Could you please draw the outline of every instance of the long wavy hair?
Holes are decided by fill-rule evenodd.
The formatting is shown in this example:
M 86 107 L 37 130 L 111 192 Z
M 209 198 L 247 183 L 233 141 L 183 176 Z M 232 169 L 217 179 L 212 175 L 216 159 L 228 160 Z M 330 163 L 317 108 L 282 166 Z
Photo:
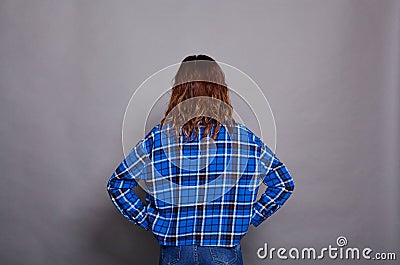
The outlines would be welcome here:
M 204 125 L 203 136 L 209 136 L 214 139 L 218 136 L 221 126 L 227 126 L 228 130 L 234 124 L 232 104 L 229 97 L 227 85 L 225 79 L 225 75 L 218 63 L 212 58 L 206 55 L 201 54 L 199 55 L 191 55 L 184 58 L 173 80 L 174 83 L 169 103 L 164 117 L 160 123 L 162 127 L 166 123 L 171 123 L 180 136 L 183 135 L 189 138 L 195 132 L 194 138 L 199 135 L 199 126 Z M 209 97 L 218 100 L 211 100 L 212 104 L 202 104 L 202 101 L 187 101 L 190 104 L 180 104 L 183 102 L 197 97 Z M 207 115 L 207 113 L 212 113 L 212 115 Z M 218 119 L 212 118 L 217 116 Z

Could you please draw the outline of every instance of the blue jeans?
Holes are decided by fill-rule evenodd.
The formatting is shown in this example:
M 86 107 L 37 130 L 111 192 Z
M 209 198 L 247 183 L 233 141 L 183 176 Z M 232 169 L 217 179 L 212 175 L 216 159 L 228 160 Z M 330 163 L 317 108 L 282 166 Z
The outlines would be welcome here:
M 243 262 L 240 243 L 235 246 L 231 247 L 207 246 L 194 245 L 176 246 L 172 246 L 160 245 L 160 252 L 159 265 L 228 265 L 243 265 Z

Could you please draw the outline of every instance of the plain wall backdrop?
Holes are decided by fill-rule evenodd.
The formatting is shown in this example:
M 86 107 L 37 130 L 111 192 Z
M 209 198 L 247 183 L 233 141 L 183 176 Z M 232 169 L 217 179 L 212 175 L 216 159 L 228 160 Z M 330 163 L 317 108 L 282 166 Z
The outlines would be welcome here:
M 266 243 L 272 247 L 298 248 L 335 246 L 337 236 L 346 236 L 349 247 L 370 247 L 376 252 L 395 252 L 400 260 L 399 167 L 399 144 L 400 1 L 389 0 L 281 1 L 148 1 L 144 3 L 128 1 L 2 1 L 0 5 L 0 132 L 1 204 L 0 265 L 85 264 L 157 264 L 159 248 L 151 233 L 133 225 L 117 211 L 107 194 L 106 184 L 113 171 L 123 158 L 121 135 L 123 115 L 129 100 L 136 88 L 150 75 L 167 66 L 181 61 L 187 54 L 204 53 L 240 69 L 253 78 L 268 97 L 277 125 L 277 154 L 291 172 L 296 184 L 295 192 L 283 208 L 257 228 L 252 227 L 241 242 L 246 265 L 279 264 L 281 260 L 260 260 L 255 252 Z M 366 261 L 326 259 L 323 264 L 361 264 Z M 305 261 L 288 260 L 287 264 L 301 264 Z

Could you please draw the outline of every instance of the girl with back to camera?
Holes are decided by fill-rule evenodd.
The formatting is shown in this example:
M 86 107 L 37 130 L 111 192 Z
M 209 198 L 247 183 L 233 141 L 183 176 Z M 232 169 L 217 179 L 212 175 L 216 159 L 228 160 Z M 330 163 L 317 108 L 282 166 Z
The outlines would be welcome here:
M 250 225 L 256 227 L 282 207 L 294 190 L 293 178 L 285 166 L 262 140 L 244 125 L 235 121 L 232 116 L 233 111 L 223 71 L 215 60 L 205 55 L 191 55 L 183 60 L 175 76 L 170 100 L 164 118 L 141 140 L 135 146 L 117 168 L 108 181 L 107 189 L 112 201 L 119 211 L 131 222 L 147 230 L 151 230 L 160 247 L 159 264 L 223 264 L 238 265 L 243 263 L 240 241 L 246 234 Z M 139 178 L 146 183 L 146 205 L 142 202 L 133 190 L 137 185 Z M 257 201 L 258 188 L 262 182 L 268 187 Z

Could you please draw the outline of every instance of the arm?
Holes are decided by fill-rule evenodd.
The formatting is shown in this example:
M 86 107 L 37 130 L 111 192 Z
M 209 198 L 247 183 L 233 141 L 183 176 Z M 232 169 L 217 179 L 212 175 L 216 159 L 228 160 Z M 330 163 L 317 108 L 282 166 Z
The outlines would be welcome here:
M 282 207 L 282 206 L 287 200 L 293 192 L 294 188 L 294 182 L 292 177 L 286 167 L 270 149 L 264 144 L 262 144 L 260 161 L 261 171 L 268 171 L 263 179 L 263 183 L 268 187 L 262 195 L 260 199 L 253 206 L 254 213 L 251 219 L 251 223 L 255 227 L 259 226 L 264 221 Z
M 146 207 L 133 190 L 138 184 L 136 180 L 139 179 L 144 168 L 149 162 L 149 150 L 151 147 L 151 138 L 147 137 L 139 142 L 130 152 L 128 156 L 123 160 L 113 173 L 107 183 L 107 191 L 112 201 L 118 210 L 130 221 L 135 224 L 140 226 L 146 230 L 150 229 L 151 225 L 148 221 Z

